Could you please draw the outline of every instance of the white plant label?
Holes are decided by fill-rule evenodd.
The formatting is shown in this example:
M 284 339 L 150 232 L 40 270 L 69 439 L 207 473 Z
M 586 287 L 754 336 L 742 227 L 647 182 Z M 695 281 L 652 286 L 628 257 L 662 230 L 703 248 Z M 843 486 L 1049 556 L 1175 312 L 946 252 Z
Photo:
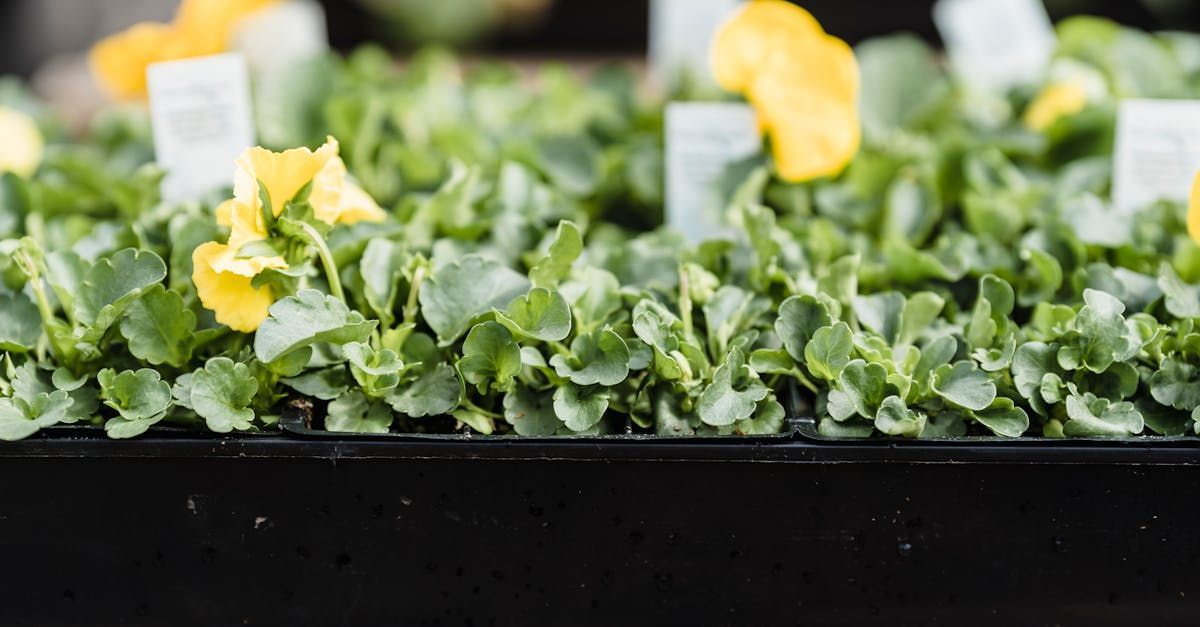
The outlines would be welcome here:
M 233 53 L 153 64 L 147 70 L 150 109 L 156 160 L 167 171 L 162 187 L 163 199 L 169 202 L 190 200 L 230 183 L 236 158 L 254 144 L 255 136 L 252 119 L 247 66 L 242 54 Z
M 1114 150 L 1113 203 L 1119 212 L 1130 214 L 1158 200 L 1187 201 L 1193 180 L 1200 168 L 1200 100 L 1170 100 L 1126 99 L 1119 106 Z
M 326 53 L 329 49 L 326 15 L 322 6 L 313 0 L 293 0 L 276 4 L 247 16 L 240 21 L 233 36 L 234 47 L 245 55 L 250 68 L 256 77 L 262 74 L 279 72 L 295 62 L 304 61 Z
M 652 0 L 650 7 L 649 63 L 651 74 L 660 86 L 670 86 L 681 77 L 685 76 L 705 87 L 716 85 L 710 65 L 710 50 L 713 38 L 720 26 L 737 11 L 743 0 Z
M 668 105 L 665 118 L 666 140 L 666 212 L 668 225 L 681 232 L 693 243 L 726 234 L 729 228 L 724 219 L 724 202 L 718 184 L 730 165 L 758 154 L 763 149 L 755 111 L 748 105 L 741 103 L 695 102 L 675 102 Z
M 1056 35 L 1042 0 L 938 0 L 934 7 L 933 17 L 955 71 L 972 86 L 991 91 L 1002 91 L 1017 85 L 1037 82 L 1043 77 L 1056 46 Z

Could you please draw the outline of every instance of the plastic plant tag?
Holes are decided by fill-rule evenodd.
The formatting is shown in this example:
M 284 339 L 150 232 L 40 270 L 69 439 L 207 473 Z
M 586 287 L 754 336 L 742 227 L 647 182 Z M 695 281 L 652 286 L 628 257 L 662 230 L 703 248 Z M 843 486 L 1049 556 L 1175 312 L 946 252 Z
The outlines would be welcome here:
M 235 48 L 244 54 L 251 70 L 257 79 L 261 74 L 279 72 L 295 62 L 304 61 L 323 54 L 329 50 L 326 17 L 323 7 L 313 0 L 292 0 L 274 5 L 252 14 L 241 20 L 233 36 Z
M 228 184 L 236 157 L 254 144 L 255 135 L 251 112 L 248 71 L 242 54 L 233 53 L 153 64 L 147 70 L 150 109 L 156 159 L 167 173 L 162 185 L 163 200 L 177 202 L 192 199 Z
M 1118 211 L 1129 214 L 1158 200 L 1186 201 L 1195 175 L 1200 168 L 1200 100 L 1168 100 L 1128 99 L 1120 102 L 1114 147 L 1113 202 Z
M 666 108 L 666 211 L 668 224 L 685 235 L 692 243 L 720 235 L 728 229 L 723 219 L 723 199 L 718 184 L 731 164 L 754 156 L 761 151 L 762 145 L 755 111 L 745 103 L 704 102 L 673 102 Z
M 292 0 L 270 6 L 242 19 L 233 36 L 233 44 L 246 56 L 253 80 L 255 115 L 260 141 L 267 145 L 281 146 L 304 143 L 308 138 L 301 133 L 308 125 L 308 112 L 327 92 L 328 86 L 321 61 L 330 48 L 325 11 L 315 0 Z
M 713 88 L 715 83 L 710 66 L 710 49 L 713 37 L 720 25 L 736 11 L 742 0 L 652 0 L 650 7 L 650 19 L 649 58 L 651 74 L 661 87 L 672 88 L 682 84 L 702 88 Z
M 1043 75 L 1056 46 L 1056 39 L 1051 21 L 1041 0 L 939 0 L 934 7 L 933 18 L 956 72 L 971 85 L 989 91 L 1003 91 L 1017 85 L 1037 82 Z

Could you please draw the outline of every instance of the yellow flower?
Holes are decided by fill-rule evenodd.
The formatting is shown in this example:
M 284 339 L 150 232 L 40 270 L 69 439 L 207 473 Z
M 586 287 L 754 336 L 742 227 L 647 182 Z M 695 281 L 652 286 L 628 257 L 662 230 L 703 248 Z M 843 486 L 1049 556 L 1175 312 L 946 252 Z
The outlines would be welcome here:
M 1084 87 L 1077 82 L 1070 81 L 1050 84 L 1043 88 L 1026 109 L 1023 119 L 1026 126 L 1037 131 L 1044 131 L 1061 118 L 1075 114 L 1083 110 L 1088 101 L 1088 94 Z
M 803 181 L 835 175 L 842 171 L 857 152 L 861 141 L 861 129 L 858 110 L 859 72 L 853 50 L 843 41 L 825 33 L 818 22 L 807 11 L 782 0 L 758 0 L 748 3 L 719 31 L 714 42 L 713 59 L 714 72 L 719 84 L 728 90 L 744 94 L 758 112 L 762 129 L 770 136 L 776 167 L 781 178 L 790 181 Z
M 28 178 L 35 172 L 41 161 L 44 148 L 44 141 L 35 121 L 29 116 L 21 112 L 5 107 L 0 107 L 0 137 L 5 138 L 0 144 L 0 172 L 12 172 L 24 178 Z
M 242 18 L 279 2 L 279 0 L 183 0 L 175 16 L 174 24 L 190 42 L 194 55 L 199 56 L 215 54 L 226 50 L 237 24 Z
M 348 180 L 345 164 L 340 157 L 333 157 L 315 178 L 309 201 L 313 206 L 315 217 L 329 224 L 351 224 L 362 221 L 373 222 L 383 221 L 386 215 L 383 209 L 361 188 Z
M 215 313 L 218 321 L 238 331 L 253 332 L 265 320 L 275 296 L 269 287 L 252 287 L 253 278 L 265 270 L 288 268 L 286 260 L 279 256 L 237 258 L 237 252 L 248 243 L 265 239 L 269 236 L 262 209 L 260 191 L 265 191 L 270 200 L 274 216 L 280 215 L 286 204 L 311 182 L 308 201 L 313 207 L 315 217 L 331 225 L 383 220 L 386 214 L 363 190 L 349 181 L 345 165 L 338 155 L 339 145 L 331 136 L 317 151 L 301 148 L 276 153 L 259 147 L 247 150 L 236 161 L 234 197 L 216 208 L 217 223 L 231 228 L 227 244 L 208 242 L 193 252 L 193 279 L 202 304 Z
M 361 188 L 349 181 L 345 164 L 339 156 L 339 143 L 330 136 L 323 145 L 314 152 L 304 147 L 277 153 L 260 148 L 252 148 L 237 159 L 234 190 L 235 201 L 260 209 L 260 181 L 271 201 L 273 213 L 277 216 L 283 211 L 284 205 L 311 181 L 308 202 L 313 206 L 315 217 L 329 224 L 349 224 L 360 221 L 382 221 L 386 214 Z M 229 224 L 222 215 L 228 211 L 218 208 L 218 220 L 223 224 Z
M 252 286 L 252 279 L 267 268 L 287 268 L 286 263 L 280 257 L 254 257 L 243 259 L 236 258 L 236 248 L 212 241 L 197 247 L 193 253 L 193 278 L 199 298 L 205 307 L 213 311 L 217 321 L 235 330 L 247 333 L 255 331 L 268 315 L 268 310 L 274 300 L 271 289 L 265 286 L 256 288 Z
M 276 153 L 260 147 L 250 148 L 237 159 L 234 181 L 234 199 L 257 210 L 261 208 L 260 186 L 266 190 L 275 217 L 281 214 L 286 203 L 294 198 L 299 191 L 312 180 L 337 156 L 339 148 L 337 141 L 331 137 L 316 152 L 306 148 L 291 149 Z
M 147 92 L 146 69 L 151 64 L 188 56 L 188 49 L 179 32 L 170 25 L 148 22 L 136 25 L 122 32 L 101 40 L 90 50 L 89 59 L 92 70 L 104 88 L 115 98 L 127 100 L 144 98 Z
M 225 51 L 238 21 L 248 15 L 280 1 L 278 0 L 184 0 L 171 24 L 144 22 L 102 40 L 94 45 L 89 55 L 90 66 L 104 88 L 115 98 L 129 100 L 144 99 L 147 93 L 146 70 L 149 65 L 164 61 L 215 54 Z
M 1198 173 L 1194 179 L 1189 200 L 1189 206 L 1187 216 L 1187 229 L 1190 236 L 1194 242 L 1200 244 L 1200 173 Z

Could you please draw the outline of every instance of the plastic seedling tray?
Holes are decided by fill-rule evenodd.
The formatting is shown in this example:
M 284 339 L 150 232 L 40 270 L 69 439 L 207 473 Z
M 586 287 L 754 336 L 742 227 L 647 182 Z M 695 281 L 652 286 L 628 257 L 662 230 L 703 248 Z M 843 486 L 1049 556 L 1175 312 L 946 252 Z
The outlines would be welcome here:
M 723 442 L 391 439 L 176 436 L 111 442 L 93 431 L 91 438 L 40 437 L 0 446 L 0 550 L 28 585 L 0 586 L 0 622 L 6 626 L 438 624 L 444 625 L 781 624 L 1197 624 L 1200 620 L 1200 570 L 1196 570 L 1195 496 L 1200 490 L 1200 450 L 1177 448 L 975 444 L 958 447 L 867 443 L 819 444 L 800 439 L 736 446 Z

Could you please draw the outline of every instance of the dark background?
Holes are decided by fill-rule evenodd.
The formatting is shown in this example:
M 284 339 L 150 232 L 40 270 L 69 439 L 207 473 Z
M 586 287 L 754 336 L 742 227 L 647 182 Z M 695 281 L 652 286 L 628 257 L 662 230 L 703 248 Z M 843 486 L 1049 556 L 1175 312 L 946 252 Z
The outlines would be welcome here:
M 636 53 L 645 51 L 649 0 L 558 0 L 536 30 L 515 34 L 500 34 L 486 43 L 484 49 L 508 53 Z M 938 38 L 931 17 L 934 0 L 803 0 L 800 4 L 813 13 L 828 31 L 853 43 L 872 37 L 903 31 L 914 32 L 937 44 Z M 1200 30 L 1200 1 L 1143 2 L 1139 0 L 1047 0 L 1048 9 L 1054 21 L 1076 14 L 1103 15 L 1146 30 Z M 323 0 L 329 14 L 332 42 L 339 48 L 350 47 L 373 37 L 372 21 L 361 5 L 343 0 Z
M 30 75 L 53 57 L 85 51 L 95 40 L 142 20 L 168 21 L 179 0 L 0 0 L 0 74 Z M 522 28 L 503 28 L 471 44 L 473 53 L 536 56 L 638 55 L 646 51 L 648 0 L 555 0 L 543 18 Z M 804 0 L 800 3 L 813 13 L 829 31 L 855 44 L 865 38 L 901 31 L 912 31 L 937 44 L 937 36 L 930 17 L 933 0 Z M 1077 14 L 1103 15 L 1148 31 L 1165 29 L 1200 31 L 1200 0 L 1045 0 L 1053 20 Z M 333 45 L 343 51 L 368 41 L 384 41 L 399 52 L 412 47 L 400 42 L 386 22 L 363 7 L 368 0 L 320 0 L 327 9 Z M 411 0 L 418 2 L 445 2 L 451 0 Z

